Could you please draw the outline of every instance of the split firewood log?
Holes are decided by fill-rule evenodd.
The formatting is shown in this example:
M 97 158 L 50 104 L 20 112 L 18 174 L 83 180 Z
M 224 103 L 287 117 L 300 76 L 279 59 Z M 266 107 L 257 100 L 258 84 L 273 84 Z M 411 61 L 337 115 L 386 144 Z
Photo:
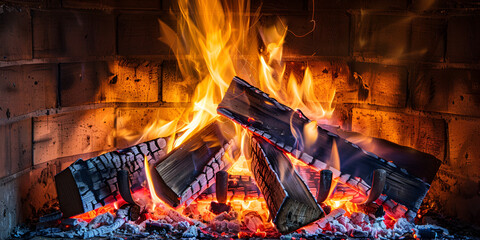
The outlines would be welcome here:
M 306 184 L 295 170 L 287 156 L 280 150 L 266 141 L 260 138 L 255 138 L 251 140 L 252 157 L 250 163 L 250 169 L 264 197 L 275 225 L 280 233 L 287 233 L 298 229 L 315 221 L 324 216 L 324 212 L 315 200 Z
M 184 203 L 189 204 L 201 193 L 215 182 L 215 174 L 225 168 L 229 164 L 222 158 L 225 153 L 234 143 L 233 139 L 235 134 L 235 129 L 231 122 L 217 118 L 205 127 L 185 141 L 182 145 L 168 153 L 151 171 L 154 188 L 157 195 L 161 199 L 166 203 L 173 207 L 177 207 Z

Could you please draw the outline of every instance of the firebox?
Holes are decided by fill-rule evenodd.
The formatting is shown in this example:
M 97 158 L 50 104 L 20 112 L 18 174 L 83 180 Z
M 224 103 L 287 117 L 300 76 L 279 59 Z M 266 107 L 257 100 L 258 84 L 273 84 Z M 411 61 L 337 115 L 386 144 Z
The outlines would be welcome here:
M 42 236 L 70 238 L 125 236 L 169 238 L 359 238 L 472 238 L 480 236 L 480 150 L 476 147 L 480 142 L 480 9 L 476 1 L 420 0 L 376 1 L 354 0 L 250 1 L 202 0 L 122 0 L 84 1 L 78 0 L 12 1 L 0 2 L 0 192 L 0 239 Z

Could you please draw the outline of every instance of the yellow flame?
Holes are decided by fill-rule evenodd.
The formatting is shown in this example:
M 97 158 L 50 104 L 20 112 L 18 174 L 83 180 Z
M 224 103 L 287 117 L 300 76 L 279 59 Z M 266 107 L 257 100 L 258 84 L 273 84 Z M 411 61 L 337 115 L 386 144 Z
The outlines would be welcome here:
M 304 133 L 309 142 L 316 139 L 314 128 L 319 120 L 330 117 L 333 111 L 331 104 L 336 92 L 329 90 L 329 99 L 319 99 L 317 92 L 323 90 L 313 85 L 315 79 L 309 66 L 305 66 L 303 79 L 299 80 L 292 74 L 285 78 L 286 66 L 282 59 L 283 55 L 283 45 L 288 32 L 286 26 L 279 21 L 271 26 L 259 26 L 258 21 L 260 15 L 259 11 L 250 13 L 250 1 L 231 1 L 207 0 L 179 0 L 176 12 L 176 20 L 177 30 L 173 29 L 160 20 L 159 25 L 162 35 L 160 40 L 167 44 L 174 52 L 178 67 L 185 82 L 190 83 L 197 83 L 191 99 L 191 103 L 178 117 L 168 120 L 157 117 L 140 134 L 126 130 L 120 130 L 117 135 L 126 139 L 131 140 L 137 139 L 136 143 L 159 137 L 170 137 L 167 145 L 169 151 L 178 146 L 217 116 L 216 109 L 223 97 L 233 77 L 237 75 L 260 88 L 281 102 L 295 109 L 299 108 L 313 121 L 305 127 L 310 130 Z M 248 150 L 233 165 L 230 174 L 251 175 L 248 169 Z M 154 190 L 147 158 L 145 158 L 145 168 L 151 195 L 155 203 L 161 202 Z M 245 147 L 246 132 L 237 131 L 238 138 L 243 138 L 241 149 Z M 263 49 L 259 53 L 258 34 L 261 38 Z
M 347 211 L 347 216 L 351 214 L 351 213 L 358 212 L 359 210 L 358 205 L 350 201 L 352 199 L 348 198 L 334 198 L 330 199 L 327 199 L 324 203 L 332 207 L 332 209 L 342 208 Z
M 315 143 L 318 137 L 317 124 L 317 122 L 315 121 L 311 121 L 304 126 L 303 133 L 305 141 L 305 148 L 308 149 Z
M 148 188 L 150 192 L 151 198 L 154 204 L 155 207 L 156 203 L 162 203 L 162 200 L 158 198 L 158 197 L 155 191 L 152 180 L 149 163 L 147 159 L 147 156 L 145 156 L 144 161 L 145 171 L 147 179 Z
M 185 82 L 198 83 L 191 99 L 192 104 L 181 114 L 170 122 L 157 118 L 147 126 L 141 134 L 126 130 L 119 130 L 117 136 L 130 140 L 137 139 L 136 143 L 159 137 L 170 136 L 168 150 L 177 147 L 216 116 L 216 107 L 223 97 L 232 78 L 237 74 L 246 80 L 255 84 L 281 102 L 293 108 L 300 108 L 312 121 L 330 117 L 333 111 L 331 104 L 336 93 L 330 89 L 329 99 L 317 99 L 316 89 L 313 84 L 314 79 L 310 68 L 306 66 L 303 80 L 298 81 L 293 74 L 289 74 L 288 81 L 284 81 L 285 65 L 282 60 L 284 40 L 288 32 L 286 26 L 279 20 L 271 26 L 259 26 L 258 21 L 260 15 L 259 11 L 250 13 L 250 1 L 231 1 L 227 2 L 216 0 L 179 0 L 176 14 L 177 26 L 176 32 L 165 23 L 159 20 L 160 29 L 162 34 L 160 40 L 169 45 L 175 55 L 180 72 Z M 258 53 L 257 33 L 261 36 L 264 47 L 262 52 Z M 184 133 L 176 139 L 176 133 Z M 259 63 L 255 69 L 255 60 Z
M 335 93 L 335 89 L 319 89 L 314 86 L 314 79 L 310 67 L 306 66 L 302 82 L 298 81 L 294 74 L 290 73 L 286 82 L 284 78 L 286 66 L 282 61 L 283 44 L 288 29 L 284 25 L 278 26 L 278 24 L 268 28 L 260 28 L 260 32 L 264 45 L 267 46 L 263 56 L 259 56 L 260 62 L 259 69 L 260 73 L 258 79 L 260 88 L 268 93 L 282 103 L 294 109 L 301 109 L 310 119 L 318 121 L 318 120 L 331 117 L 334 110 L 331 105 L 334 99 Z M 329 99 L 320 99 L 317 91 L 326 91 Z

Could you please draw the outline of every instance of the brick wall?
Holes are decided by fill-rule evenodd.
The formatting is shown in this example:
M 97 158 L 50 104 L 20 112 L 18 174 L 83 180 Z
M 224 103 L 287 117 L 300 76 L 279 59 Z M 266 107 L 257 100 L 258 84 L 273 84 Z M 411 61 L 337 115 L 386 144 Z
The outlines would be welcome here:
M 126 129 L 139 132 L 153 118 L 169 118 L 181 111 L 190 101 L 195 83 L 182 81 L 170 49 L 158 40 L 160 35 L 157 18 L 175 26 L 168 12 L 173 0 L 112 1 L 49 0 L 45 1 L 8 1 L 0 6 L 0 149 L 0 189 L 8 194 L 0 196 L 1 224 L 5 230 L 0 231 L 0 238 L 5 237 L 18 222 L 35 215 L 40 215 L 39 209 L 54 202 L 56 197 L 52 177 L 78 158 L 89 158 L 102 152 L 129 145 L 128 140 L 115 138 L 115 133 Z M 480 201 L 480 150 L 477 146 L 480 142 L 480 46 L 480 22 L 478 5 L 471 1 L 446 1 L 401 0 L 395 1 L 337 0 L 263 1 L 263 23 L 279 14 L 290 27 L 285 42 L 285 60 L 298 67 L 308 65 L 312 68 L 316 90 L 320 96 L 332 88 L 336 88 L 334 120 L 345 128 L 388 140 L 433 154 L 444 163 L 427 197 L 440 212 L 479 225 L 480 207 L 474 203 Z M 312 29 L 311 10 L 315 10 L 315 29 L 311 34 L 298 38 Z M 262 1 L 252 0 L 252 9 L 256 9 Z

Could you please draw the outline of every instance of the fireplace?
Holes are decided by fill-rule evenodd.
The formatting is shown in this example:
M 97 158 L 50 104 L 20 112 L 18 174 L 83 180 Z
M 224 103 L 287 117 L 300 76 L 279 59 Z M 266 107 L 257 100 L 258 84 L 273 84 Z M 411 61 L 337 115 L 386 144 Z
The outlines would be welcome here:
M 180 13 L 176 1 L 149 0 L 134 2 L 126 0 L 109 1 L 52 0 L 48 1 L 10 1 L 0 4 L 0 50 L 2 58 L 0 62 L 0 188 L 4 194 L 0 197 L 1 231 L 0 238 L 7 238 L 18 224 L 34 222 L 59 205 L 53 177 L 80 158 L 84 160 L 158 138 L 162 134 L 155 130 L 145 131 L 147 127 L 164 125 L 192 107 L 196 86 L 201 80 L 198 72 L 192 71 L 189 79 L 184 77 L 186 61 L 177 61 L 185 57 L 170 49 L 164 37 L 165 30 L 159 21 L 175 30 Z M 421 223 L 449 224 L 453 222 L 461 228 L 471 227 L 466 234 L 473 234 L 479 225 L 480 201 L 479 151 L 475 147 L 480 141 L 480 98 L 478 30 L 478 4 L 467 1 L 398 1 L 387 3 L 376 1 L 255 1 L 251 2 L 248 13 L 257 17 L 256 26 L 288 27 L 284 38 L 282 62 L 285 67 L 285 80 L 291 75 L 301 80 L 307 71 L 311 73 L 312 89 L 328 117 L 327 123 L 372 137 L 383 139 L 427 153 L 441 160 L 442 164 L 424 200 L 417 219 Z M 256 53 L 245 52 L 243 58 L 236 62 L 237 76 L 253 81 L 261 70 L 257 69 L 258 51 L 266 55 L 265 36 L 255 35 L 260 44 Z M 268 91 L 268 86 L 257 84 L 264 91 Z

